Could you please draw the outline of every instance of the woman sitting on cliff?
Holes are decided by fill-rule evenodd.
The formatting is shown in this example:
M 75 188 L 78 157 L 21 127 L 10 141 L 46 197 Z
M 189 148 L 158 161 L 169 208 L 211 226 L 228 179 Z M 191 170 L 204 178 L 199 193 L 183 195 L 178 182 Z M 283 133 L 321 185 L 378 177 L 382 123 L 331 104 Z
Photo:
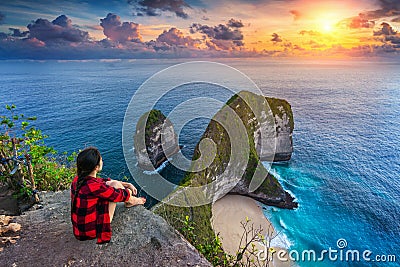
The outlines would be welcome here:
M 132 184 L 118 181 L 107 178 L 105 179 L 96 177 L 98 172 L 102 170 L 103 163 L 102 158 L 98 149 L 93 147 L 88 147 L 79 153 L 77 160 L 77 175 L 73 180 L 71 187 L 71 218 L 75 237 L 79 240 L 97 239 L 98 244 L 110 242 L 111 236 L 111 224 L 116 206 L 116 202 L 125 202 L 126 207 L 144 204 L 146 199 L 133 196 L 137 194 L 137 190 Z

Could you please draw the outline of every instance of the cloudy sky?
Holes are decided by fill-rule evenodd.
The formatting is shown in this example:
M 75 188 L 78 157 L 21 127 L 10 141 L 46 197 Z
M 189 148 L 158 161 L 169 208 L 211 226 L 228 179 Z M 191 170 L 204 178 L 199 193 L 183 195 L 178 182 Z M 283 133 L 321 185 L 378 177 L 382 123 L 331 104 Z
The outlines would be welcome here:
M 82 59 L 105 58 L 159 58 L 192 57 L 344 57 L 400 56 L 400 0 L 395 0 L 191 0 L 88 0 L 84 1 L 72 0 L 39 0 L 35 1 L 21 0 L 1 0 L 0 5 L 0 59 Z

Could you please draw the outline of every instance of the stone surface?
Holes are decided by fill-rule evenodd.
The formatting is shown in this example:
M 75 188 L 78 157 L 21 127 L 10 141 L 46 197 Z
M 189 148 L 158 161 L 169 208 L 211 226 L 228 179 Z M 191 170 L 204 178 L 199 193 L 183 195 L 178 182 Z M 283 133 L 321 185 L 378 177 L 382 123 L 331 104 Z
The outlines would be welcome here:
M 272 126 L 265 121 L 258 124 L 254 134 L 254 138 L 256 145 L 256 149 L 261 161 L 272 161 L 277 162 L 290 160 L 293 150 L 293 146 L 292 135 L 294 128 L 293 113 L 290 105 L 286 100 L 266 97 L 266 99 L 272 113 L 268 114 L 274 118 L 274 122 L 275 130 L 272 134 L 272 136 L 265 136 L 265 138 L 260 139 L 261 133 L 269 133 Z
M 20 214 L 20 210 L 18 204 L 18 200 L 14 197 L 13 196 L 13 192 L 15 192 L 8 187 L 9 186 L 4 185 L 0 185 L 0 214 L 7 215 L 18 215 Z
M 178 152 L 180 148 L 178 142 L 173 125 L 159 110 L 152 110 L 142 115 L 137 124 L 136 131 L 134 139 L 135 151 L 139 167 L 143 169 L 151 171 L 158 168 L 163 163 L 168 160 L 169 157 Z
M 0 261 L 2 266 L 212 266 L 189 243 L 162 218 L 141 206 L 126 209 L 121 202 L 118 206 L 112 224 L 113 236 L 109 244 L 97 245 L 95 240 L 83 241 L 76 240 L 72 233 L 72 226 L 70 220 L 70 202 L 69 191 L 40 194 L 44 208 L 27 212 L 19 217 L 15 217 L 15 221 L 21 225 L 20 238 L 15 244 L 6 246 L 0 254 Z

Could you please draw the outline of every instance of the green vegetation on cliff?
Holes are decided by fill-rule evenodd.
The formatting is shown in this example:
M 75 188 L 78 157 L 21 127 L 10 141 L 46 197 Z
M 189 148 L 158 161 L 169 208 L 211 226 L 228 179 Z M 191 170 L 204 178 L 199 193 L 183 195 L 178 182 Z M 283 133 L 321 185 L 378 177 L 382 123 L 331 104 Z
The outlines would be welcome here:
M 282 118 L 280 115 L 281 114 L 284 112 L 289 118 L 289 123 L 291 131 L 293 131 L 294 127 L 294 122 L 293 113 L 291 107 L 291 106 L 287 100 L 281 99 L 266 97 L 266 99 L 271 110 L 274 115 L 277 115 Z M 279 109 L 282 108 L 283 108 L 283 112 Z

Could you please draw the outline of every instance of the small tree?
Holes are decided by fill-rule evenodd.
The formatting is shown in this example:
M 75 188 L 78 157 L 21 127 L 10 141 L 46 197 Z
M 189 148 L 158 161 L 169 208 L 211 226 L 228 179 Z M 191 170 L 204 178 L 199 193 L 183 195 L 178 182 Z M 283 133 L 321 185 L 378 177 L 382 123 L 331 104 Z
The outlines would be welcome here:
M 243 229 L 243 231 L 236 255 L 229 255 L 223 251 L 221 239 L 218 234 L 211 240 L 199 240 L 194 233 L 196 226 L 194 222 L 190 220 L 190 216 L 186 215 L 182 221 L 182 226 L 179 230 L 191 244 L 215 266 L 226 267 L 230 266 L 251 267 L 267 267 L 271 266 L 274 251 L 271 246 L 272 241 L 280 233 L 275 233 L 271 223 L 266 231 L 260 226 L 256 228 L 249 218 L 240 222 Z M 264 250 L 262 251 L 257 248 L 257 243 L 263 246 Z M 260 253 L 264 253 L 263 257 Z
M 7 184 L 12 188 L 17 191 L 19 197 L 30 195 L 37 189 L 40 190 L 60 190 L 68 187 L 75 173 L 74 161 L 76 153 L 69 154 L 65 152 L 59 155 L 56 150 L 52 147 L 45 145 L 44 141 L 48 136 L 43 134 L 41 130 L 31 125 L 32 121 L 36 121 L 36 117 L 27 117 L 22 114 L 16 114 L 16 105 L 6 105 L 6 110 L 10 113 L 7 115 L 0 115 L 0 122 L 1 128 L 0 135 L 0 155 L 1 159 L 0 170 L 0 181 Z
M 263 235 L 264 229 L 260 226 L 255 228 L 254 223 L 249 224 L 251 221 L 247 216 L 245 221 L 241 221 L 241 225 L 243 229 L 243 233 L 239 244 L 239 248 L 237 252 L 235 261 L 233 265 L 236 266 L 247 266 L 268 267 L 272 261 L 273 257 L 273 251 L 271 245 L 272 240 L 277 237 L 279 233 L 274 233 L 274 230 L 272 224 L 269 224 L 268 229 L 266 229 L 265 235 Z M 257 248 L 257 244 L 261 244 L 265 250 L 262 251 Z M 263 253 L 265 257 L 260 257 L 261 253 Z

